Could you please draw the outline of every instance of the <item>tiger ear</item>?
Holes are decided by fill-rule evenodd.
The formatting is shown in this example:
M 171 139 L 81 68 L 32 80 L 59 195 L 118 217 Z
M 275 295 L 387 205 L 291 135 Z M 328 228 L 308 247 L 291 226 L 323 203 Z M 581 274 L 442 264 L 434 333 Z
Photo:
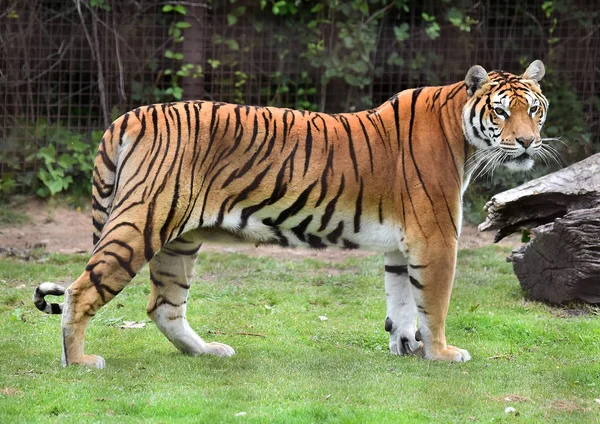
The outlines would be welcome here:
M 473 96 L 475 92 L 485 84 L 489 79 L 487 72 L 482 66 L 476 65 L 470 68 L 465 78 L 465 82 L 467 87 L 467 92 L 469 96 Z
M 526 79 L 534 80 L 535 82 L 539 82 L 545 74 L 545 68 L 543 62 L 540 60 L 536 60 L 531 63 L 527 69 L 521 76 L 521 78 Z

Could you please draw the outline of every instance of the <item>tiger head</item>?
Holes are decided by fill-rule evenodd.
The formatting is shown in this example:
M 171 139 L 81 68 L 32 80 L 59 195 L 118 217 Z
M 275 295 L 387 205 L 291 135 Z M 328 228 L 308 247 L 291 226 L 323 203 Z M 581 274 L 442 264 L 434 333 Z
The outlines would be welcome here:
M 511 171 L 524 171 L 532 168 L 535 156 L 544 152 L 540 131 L 547 117 L 548 102 L 540 90 L 539 82 L 545 74 L 544 64 L 539 60 L 534 60 L 522 75 L 518 76 L 500 71 L 487 72 L 483 67 L 476 65 L 468 71 L 465 81 L 469 98 L 463 110 L 463 124 L 466 138 L 477 150 L 472 158 L 476 168 L 483 164 L 488 172 L 503 164 Z

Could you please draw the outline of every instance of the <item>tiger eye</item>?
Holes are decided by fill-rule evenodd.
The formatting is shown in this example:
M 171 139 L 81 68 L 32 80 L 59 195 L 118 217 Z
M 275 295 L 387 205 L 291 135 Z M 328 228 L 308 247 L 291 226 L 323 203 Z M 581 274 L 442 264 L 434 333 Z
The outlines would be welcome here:
M 498 115 L 504 117 L 508 116 L 507 115 L 506 111 L 503 109 L 499 107 L 495 107 L 497 108 L 494 108 L 494 112 Z
M 539 110 L 539 106 L 537 105 L 533 105 L 529 110 L 530 114 L 535 114 Z

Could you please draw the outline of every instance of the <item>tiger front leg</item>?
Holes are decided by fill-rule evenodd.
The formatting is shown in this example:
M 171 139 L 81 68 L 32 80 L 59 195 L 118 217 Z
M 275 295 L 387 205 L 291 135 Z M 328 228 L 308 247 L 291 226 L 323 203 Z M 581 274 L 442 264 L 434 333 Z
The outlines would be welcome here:
M 390 252 L 385 254 L 385 284 L 387 311 L 385 323 L 385 329 L 390 335 L 389 347 L 392 354 L 399 355 L 413 354 L 421 357 L 423 353 L 422 344 L 415 338 L 417 314 L 417 310 L 409 279 L 408 268 L 408 260 L 400 251 Z
M 469 351 L 446 344 L 445 325 L 456 266 L 457 246 L 456 240 L 449 241 L 445 240 L 431 240 L 426 249 L 415 249 L 410 256 L 408 270 L 409 278 L 417 309 L 419 322 L 418 327 L 418 338 L 422 340 L 424 357 L 428 359 L 455 362 L 465 362 L 471 359 Z

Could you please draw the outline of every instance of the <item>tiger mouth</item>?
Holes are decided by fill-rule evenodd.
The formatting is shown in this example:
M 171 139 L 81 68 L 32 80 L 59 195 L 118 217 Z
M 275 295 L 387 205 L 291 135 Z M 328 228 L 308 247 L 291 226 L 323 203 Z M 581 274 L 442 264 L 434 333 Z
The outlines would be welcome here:
M 506 157 L 503 162 L 514 162 L 521 163 L 532 159 L 531 155 L 525 152 L 524 152 L 520 154 L 520 155 L 512 157 Z

